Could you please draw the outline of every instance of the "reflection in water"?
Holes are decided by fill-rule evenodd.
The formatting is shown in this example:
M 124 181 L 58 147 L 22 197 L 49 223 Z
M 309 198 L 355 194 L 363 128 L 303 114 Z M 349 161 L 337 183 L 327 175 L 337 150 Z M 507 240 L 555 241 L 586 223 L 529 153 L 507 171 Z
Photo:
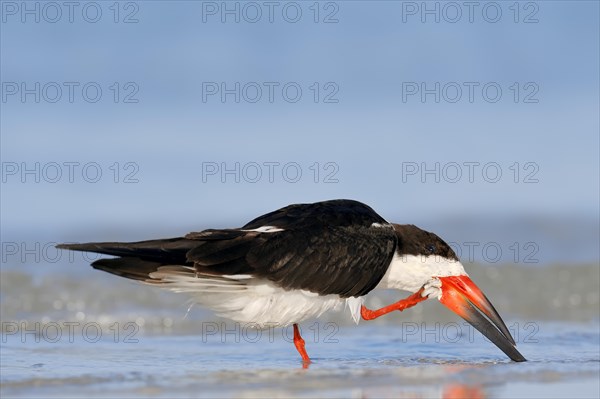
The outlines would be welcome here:
M 482 399 L 486 398 L 483 388 L 480 386 L 476 386 L 461 384 L 450 384 L 444 387 L 442 397 L 444 399 L 462 399 L 467 398 L 478 399 Z

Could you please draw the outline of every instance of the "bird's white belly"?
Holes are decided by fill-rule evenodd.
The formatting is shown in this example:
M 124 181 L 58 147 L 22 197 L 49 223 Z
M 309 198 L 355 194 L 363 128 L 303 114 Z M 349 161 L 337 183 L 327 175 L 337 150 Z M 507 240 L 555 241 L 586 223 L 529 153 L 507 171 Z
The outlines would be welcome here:
M 247 324 L 251 327 L 259 328 L 284 327 L 311 318 L 318 317 L 326 311 L 334 309 L 338 310 L 345 301 L 337 295 L 330 295 L 322 296 L 305 290 L 285 290 L 267 282 L 248 284 L 245 289 L 226 293 L 205 291 L 194 296 L 198 303 L 215 311 L 218 316 L 230 319 L 237 322 Z

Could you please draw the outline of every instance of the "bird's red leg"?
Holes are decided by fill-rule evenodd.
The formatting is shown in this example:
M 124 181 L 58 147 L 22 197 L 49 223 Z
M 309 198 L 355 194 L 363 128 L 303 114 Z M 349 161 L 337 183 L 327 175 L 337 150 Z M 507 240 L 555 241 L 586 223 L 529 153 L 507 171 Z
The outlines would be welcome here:
M 421 296 L 423 289 L 420 289 L 419 291 L 406 298 L 385 307 L 375 310 L 371 310 L 367 309 L 364 305 L 361 308 L 361 315 L 364 320 L 370 320 L 374 319 L 391 312 L 395 310 L 402 311 L 415 305 L 429 298 Z
M 294 338 L 293 338 L 295 346 L 301 356 L 303 360 L 303 361 L 305 368 L 307 364 L 310 363 L 310 359 L 305 349 L 305 342 L 303 338 L 301 337 L 298 326 L 295 322 L 293 325 L 294 333 Z

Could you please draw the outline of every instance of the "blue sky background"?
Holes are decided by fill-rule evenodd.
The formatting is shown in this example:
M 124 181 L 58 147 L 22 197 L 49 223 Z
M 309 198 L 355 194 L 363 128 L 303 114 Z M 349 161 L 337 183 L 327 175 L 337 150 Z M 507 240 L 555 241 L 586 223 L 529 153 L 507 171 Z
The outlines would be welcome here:
M 96 2 L 103 13 L 98 23 L 85 22 L 79 7 L 71 24 L 63 7 L 63 17 L 54 24 L 27 14 L 22 23 L 21 2 L 3 2 L 0 45 L 2 93 L 0 129 L 3 176 L 1 199 L 2 240 L 137 240 L 214 227 L 238 226 L 258 215 L 287 204 L 337 198 L 353 198 L 368 203 L 388 220 L 425 226 L 450 240 L 540 241 L 543 260 L 598 260 L 599 186 L 599 3 L 595 1 L 555 1 L 519 2 L 519 23 L 514 23 L 514 1 L 497 3 L 503 14 L 496 24 L 484 20 L 481 1 L 470 24 L 465 7 L 458 23 L 434 22 L 432 15 L 406 15 L 403 11 L 422 2 L 362 1 L 319 3 L 319 23 L 314 23 L 314 2 L 297 2 L 303 14 L 297 23 L 286 22 L 281 11 L 288 2 L 277 3 L 272 24 L 265 15 L 256 23 L 220 19 L 221 15 L 203 15 L 203 9 L 223 2 L 167 1 L 120 2 L 119 23 L 114 23 L 114 2 Z M 287 103 L 276 89 L 273 103 L 263 98 L 255 103 L 211 96 L 203 103 L 203 82 L 228 83 L 295 82 L 304 90 L 298 103 Z M 24 82 L 29 86 L 51 82 L 96 82 L 104 91 L 96 104 L 84 101 L 78 88 L 71 103 L 65 88 L 58 103 L 7 94 L 8 89 Z M 253 184 L 241 174 L 239 184 L 233 175 L 202 176 L 207 162 L 226 165 L 273 162 L 299 164 L 303 177 L 296 183 L 287 182 L 279 166 L 271 183 L 264 167 L 262 178 Z M 33 167 L 37 161 L 41 168 L 51 162 L 98 163 L 104 175 L 97 183 L 86 182 L 77 167 L 72 184 L 65 175 L 55 183 L 7 172 L 13 165 Z M 405 82 L 421 83 L 478 82 L 473 103 L 468 101 L 466 89 L 457 103 L 413 96 L 402 101 Z M 463 165 L 463 177 L 454 183 L 428 175 L 402 175 L 408 165 Z M 478 167 L 471 183 L 464 162 L 497 163 L 503 176 L 496 184 L 487 182 Z M 317 81 L 323 96 L 328 81 L 337 86 L 336 103 L 314 102 L 310 86 Z M 110 87 L 117 81 L 122 95 L 129 92 L 125 84 L 132 81 L 138 90 L 135 103 L 114 102 Z M 482 98 L 481 87 L 491 81 L 502 88 L 502 96 L 495 104 Z M 135 183 L 124 183 L 127 162 L 136 163 Z M 535 86 L 537 103 L 525 103 L 523 99 Z M 510 88 L 517 81 L 521 96 L 516 103 Z M 326 173 L 334 171 L 337 182 L 324 183 Z M 116 183 L 111 165 L 118 161 L 120 173 Z M 526 174 L 535 171 L 537 182 L 525 183 Z M 321 23 L 331 11 L 338 23 Z M 121 22 L 132 11 L 138 23 Z M 316 184 L 313 166 L 318 161 L 320 170 Z M 515 184 L 515 161 L 520 172 Z M 523 23 L 528 16 L 538 23 Z M 555 243 L 570 243 L 557 249 Z

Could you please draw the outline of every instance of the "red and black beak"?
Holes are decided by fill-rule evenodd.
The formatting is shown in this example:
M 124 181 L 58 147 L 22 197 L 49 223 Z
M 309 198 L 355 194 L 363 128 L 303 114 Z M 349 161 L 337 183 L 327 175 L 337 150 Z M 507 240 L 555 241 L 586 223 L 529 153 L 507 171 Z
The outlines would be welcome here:
M 464 319 L 479 331 L 505 353 L 508 357 L 517 362 L 527 361 L 516 348 L 514 339 L 503 321 L 491 303 L 483 293 L 468 276 L 450 276 L 439 278 L 442 283 L 442 295 L 440 302 Z

